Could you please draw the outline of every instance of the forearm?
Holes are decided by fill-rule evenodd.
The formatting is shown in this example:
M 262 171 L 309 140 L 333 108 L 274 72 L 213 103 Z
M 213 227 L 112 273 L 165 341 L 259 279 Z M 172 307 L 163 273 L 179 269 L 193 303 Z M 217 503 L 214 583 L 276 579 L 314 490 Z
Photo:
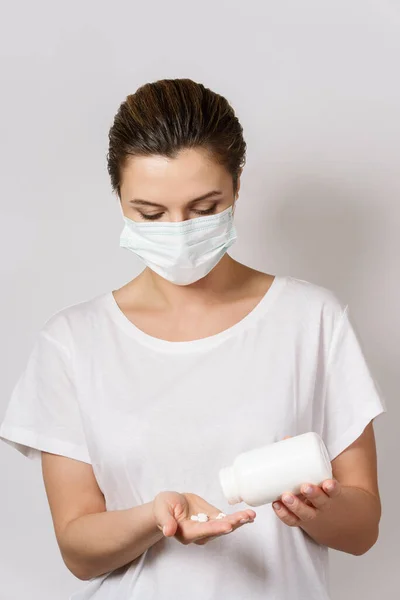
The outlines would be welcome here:
M 379 498 L 360 488 L 343 486 L 341 494 L 332 500 L 330 509 L 324 512 L 320 512 L 316 518 L 308 522 L 303 522 L 299 525 L 312 539 L 318 543 L 338 550 L 360 556 L 373 546 L 378 537 L 381 507 Z
M 130 563 L 162 538 L 163 534 L 157 526 L 153 514 L 153 501 L 126 510 L 112 511 L 85 515 L 74 520 L 68 524 L 60 537 L 59 542 L 63 558 L 67 566 L 78 578 L 86 580 L 103 574 Z

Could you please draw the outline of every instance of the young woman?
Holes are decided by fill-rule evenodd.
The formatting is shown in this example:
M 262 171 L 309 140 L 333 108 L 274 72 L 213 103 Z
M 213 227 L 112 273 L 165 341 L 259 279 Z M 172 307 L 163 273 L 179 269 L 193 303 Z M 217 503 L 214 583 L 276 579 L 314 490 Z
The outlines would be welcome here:
M 145 271 L 119 289 L 67 308 L 50 318 L 39 334 L 27 366 L 14 391 L 0 433 L 2 438 L 29 457 L 41 457 L 46 489 L 60 551 L 69 570 L 87 583 L 73 600 L 245 600 L 327 600 L 327 547 L 356 555 L 364 554 L 377 540 L 381 510 L 377 479 L 377 461 L 372 420 L 385 411 L 349 318 L 348 308 L 330 290 L 289 276 L 264 274 L 233 260 L 226 252 L 237 237 L 233 218 L 246 151 L 241 125 L 226 99 L 190 79 L 163 80 L 144 85 L 121 104 L 109 133 L 108 171 L 125 220 L 120 243 L 143 259 Z M 276 503 L 253 510 L 239 505 L 234 513 L 222 495 L 218 478 L 219 468 L 230 464 L 238 453 L 312 430 L 322 435 L 332 461 L 334 478 L 317 487 L 305 481 L 300 495 L 285 493 Z M 210 515 L 208 522 L 195 522 L 189 517 L 200 512 Z

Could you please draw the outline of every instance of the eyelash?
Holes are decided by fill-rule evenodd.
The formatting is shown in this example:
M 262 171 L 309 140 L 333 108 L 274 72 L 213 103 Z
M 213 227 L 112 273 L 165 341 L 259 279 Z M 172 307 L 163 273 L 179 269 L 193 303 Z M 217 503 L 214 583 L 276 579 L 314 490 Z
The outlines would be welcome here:
M 194 213 L 201 216 L 212 214 L 215 210 L 217 203 L 213 205 L 208 209 L 201 211 L 199 211 L 193 210 Z M 140 213 L 142 219 L 152 221 L 157 220 L 162 217 L 164 213 L 160 213 L 153 215 L 146 215 L 142 213 Z
M 153 215 L 146 215 L 142 213 L 139 213 L 142 219 L 151 221 L 159 219 L 164 213 L 157 214 Z

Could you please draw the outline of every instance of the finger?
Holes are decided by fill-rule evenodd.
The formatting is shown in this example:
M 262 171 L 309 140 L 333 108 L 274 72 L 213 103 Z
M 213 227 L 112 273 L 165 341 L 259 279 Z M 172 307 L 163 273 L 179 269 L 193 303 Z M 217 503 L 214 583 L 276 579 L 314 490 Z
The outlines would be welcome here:
M 282 502 L 277 501 L 272 504 L 274 512 L 283 523 L 291 527 L 298 526 L 300 519 L 285 507 Z
M 180 524 L 182 532 L 182 537 L 191 542 L 205 538 L 213 537 L 214 536 L 232 532 L 233 528 L 232 524 L 222 520 L 214 520 L 203 523 L 199 522 L 187 521 Z
M 198 539 L 194 542 L 198 545 L 203 545 L 209 541 L 211 541 L 223 535 L 228 534 L 243 526 L 244 524 L 253 522 L 255 519 L 251 518 L 255 512 L 253 511 L 244 511 L 245 514 L 250 513 L 247 517 L 241 518 L 238 523 L 231 524 L 231 529 L 217 535 L 213 536 L 208 536 Z M 218 519 L 218 521 L 222 521 L 222 520 L 227 518 L 227 516 L 222 519 Z M 240 513 L 239 516 L 240 517 L 242 513 Z M 228 523 L 230 521 L 225 521 Z
M 299 494 L 298 495 L 298 496 L 305 504 L 309 506 L 313 506 L 310 500 L 309 500 L 301 493 Z
M 233 519 L 231 518 L 238 519 L 247 519 L 254 520 L 256 516 L 256 512 L 254 510 L 250 509 L 246 509 L 244 510 L 235 512 L 235 513 L 228 514 L 223 517 L 219 519 L 217 519 L 218 516 L 224 513 L 213 511 L 212 515 L 209 517 L 212 519 L 222 520 Z
M 316 517 L 316 508 L 309 506 L 303 502 L 300 498 L 291 493 L 284 493 L 282 496 L 282 501 L 286 508 L 291 512 L 301 521 L 308 521 Z
M 301 489 L 303 494 L 311 503 L 315 508 L 322 510 L 327 508 L 331 501 L 330 498 L 321 487 L 315 485 L 309 484 L 304 484 Z
M 170 537 L 175 535 L 178 526 L 177 522 L 173 516 L 170 511 L 171 510 L 169 506 L 165 504 L 158 507 L 157 514 L 158 522 L 158 526 L 162 531 L 165 537 Z
M 242 510 L 232 514 L 227 515 L 220 521 L 226 521 L 232 524 L 232 526 L 236 526 L 250 522 L 253 522 L 256 516 L 256 512 L 250 509 L 246 510 Z
M 322 485 L 322 488 L 327 495 L 331 498 L 334 498 L 340 495 L 341 491 L 341 486 L 340 482 L 334 479 L 328 479 L 330 480 L 325 480 Z
M 232 514 L 234 515 L 227 515 L 221 519 L 214 519 L 205 523 L 195 522 L 191 521 L 192 526 L 190 531 L 184 529 L 184 537 L 197 544 L 202 545 L 211 539 L 230 533 L 246 524 L 254 521 L 253 517 L 256 513 L 251 510 L 245 510 Z

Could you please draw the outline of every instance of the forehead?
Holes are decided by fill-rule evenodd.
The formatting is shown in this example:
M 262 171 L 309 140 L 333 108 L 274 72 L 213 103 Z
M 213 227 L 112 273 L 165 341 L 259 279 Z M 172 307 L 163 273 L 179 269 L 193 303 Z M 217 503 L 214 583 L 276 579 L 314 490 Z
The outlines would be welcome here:
M 200 149 L 185 149 L 180 152 L 176 158 L 172 159 L 157 155 L 142 157 L 129 157 L 122 172 L 121 191 L 122 195 L 136 196 L 157 202 L 157 195 L 169 196 L 177 198 L 194 197 L 215 188 L 223 188 L 230 185 L 230 177 L 226 169 L 211 159 L 207 153 Z

